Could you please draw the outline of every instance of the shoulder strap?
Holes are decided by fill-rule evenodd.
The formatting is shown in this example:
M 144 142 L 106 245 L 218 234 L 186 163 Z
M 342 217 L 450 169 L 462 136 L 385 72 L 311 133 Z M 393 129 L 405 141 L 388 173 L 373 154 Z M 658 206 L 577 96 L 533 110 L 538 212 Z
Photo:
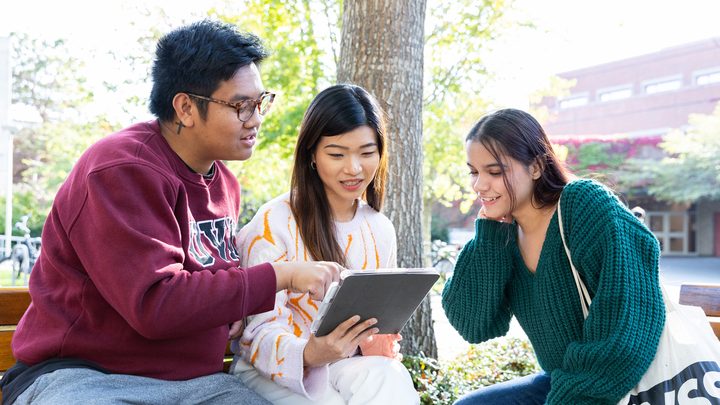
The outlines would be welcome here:
M 576 268 L 573 263 L 571 256 L 570 251 L 566 242 L 562 220 L 561 207 L 560 199 L 557 206 L 559 229 L 564 248 L 572 270 L 575 282 L 579 295 L 584 317 L 587 318 L 589 312 L 589 308 L 591 304 L 591 297 L 586 287 L 582 281 Z

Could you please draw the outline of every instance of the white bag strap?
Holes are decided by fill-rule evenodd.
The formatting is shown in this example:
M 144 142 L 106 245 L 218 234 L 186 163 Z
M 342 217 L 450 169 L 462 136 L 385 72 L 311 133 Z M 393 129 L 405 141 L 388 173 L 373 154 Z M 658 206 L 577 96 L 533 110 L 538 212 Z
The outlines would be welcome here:
M 561 205 L 559 200 L 557 207 L 559 228 L 561 237 L 567 257 L 570 263 L 573 274 L 578 291 L 583 312 L 584 318 L 587 318 L 589 311 L 589 307 L 591 304 L 591 297 L 586 287 L 582 281 L 576 268 L 573 263 L 570 252 L 564 234 L 561 211 Z

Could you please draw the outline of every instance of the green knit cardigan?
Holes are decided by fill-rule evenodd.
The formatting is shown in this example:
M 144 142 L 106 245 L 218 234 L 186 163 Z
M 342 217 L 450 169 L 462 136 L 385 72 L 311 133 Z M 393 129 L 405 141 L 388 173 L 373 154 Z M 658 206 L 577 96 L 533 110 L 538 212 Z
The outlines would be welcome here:
M 584 320 L 577 290 L 559 232 L 557 211 L 551 219 L 535 274 L 531 273 L 524 264 L 517 243 L 517 226 L 484 219 L 476 219 L 476 235 L 460 253 L 453 275 L 444 287 L 442 303 L 449 321 L 468 342 L 476 343 L 507 334 L 512 315 L 516 317 L 533 346 L 540 365 L 551 377 L 551 390 L 547 399 L 547 404 L 616 404 L 640 379 L 654 358 L 665 320 L 665 309 L 660 288 L 658 271 L 659 245 L 653 234 L 603 185 L 591 180 L 577 180 L 566 185 L 560 201 L 566 238 L 575 265 L 593 298 L 588 317 Z

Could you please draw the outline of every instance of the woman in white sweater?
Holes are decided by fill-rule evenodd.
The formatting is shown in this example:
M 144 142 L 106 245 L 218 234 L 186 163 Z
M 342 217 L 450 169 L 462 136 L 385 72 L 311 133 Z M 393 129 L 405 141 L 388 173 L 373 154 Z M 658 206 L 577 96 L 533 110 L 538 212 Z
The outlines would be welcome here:
M 362 88 L 352 85 L 335 85 L 318 94 L 305 113 L 297 144 L 290 192 L 265 204 L 239 233 L 237 241 L 243 267 L 263 262 L 320 260 L 337 262 L 349 269 L 370 271 L 380 268 L 396 268 L 396 237 L 393 225 L 380 211 L 382 205 L 387 172 L 386 138 L 383 114 L 375 99 Z M 246 385 L 275 404 L 417 404 L 419 400 L 408 372 L 399 361 L 399 335 L 378 335 L 372 319 L 361 322 L 352 317 L 326 336 L 316 337 L 309 330 L 320 303 L 306 295 L 286 291 L 277 292 L 275 310 L 249 318 L 240 341 L 235 343 L 236 354 L 232 372 L 242 378 Z

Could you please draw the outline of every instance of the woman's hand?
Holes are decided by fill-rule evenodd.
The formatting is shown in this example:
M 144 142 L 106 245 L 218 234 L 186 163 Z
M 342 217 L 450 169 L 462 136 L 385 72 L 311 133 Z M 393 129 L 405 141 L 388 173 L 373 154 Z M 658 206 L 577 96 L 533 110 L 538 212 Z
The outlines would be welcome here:
M 361 351 L 364 356 L 383 356 L 402 361 L 402 354 L 400 354 L 400 346 L 399 342 L 403 337 L 399 334 L 378 334 L 369 337 L 359 344 Z
M 482 206 L 478 212 L 477 217 L 477 218 L 484 219 L 488 219 L 493 220 L 504 223 L 512 223 L 514 219 L 511 214 L 507 214 L 507 215 L 499 218 L 495 218 L 487 216 L 486 211 L 484 206 Z
M 356 315 L 337 326 L 332 332 L 325 336 L 321 337 L 311 336 L 306 345 L 303 353 L 304 363 L 305 367 L 318 367 L 339 360 L 350 357 L 356 353 L 359 343 L 376 334 L 380 331 L 376 328 L 371 328 L 377 321 L 375 317 L 359 323 L 360 317 Z

